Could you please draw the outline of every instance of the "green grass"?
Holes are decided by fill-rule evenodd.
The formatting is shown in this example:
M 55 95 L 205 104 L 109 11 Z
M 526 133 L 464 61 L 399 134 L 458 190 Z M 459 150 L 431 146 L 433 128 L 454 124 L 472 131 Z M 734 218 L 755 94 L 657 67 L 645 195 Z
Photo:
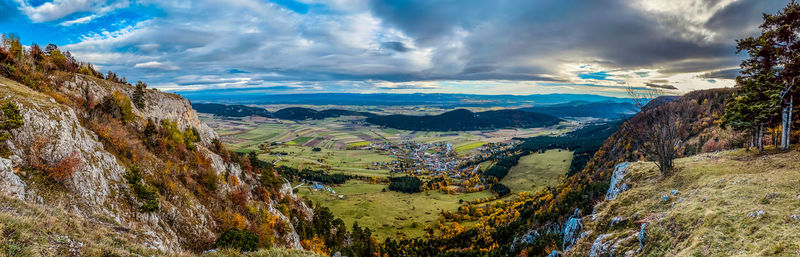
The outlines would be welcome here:
M 301 145 L 304 144 L 309 141 L 313 139 L 314 139 L 314 137 L 306 136 L 302 136 L 304 137 L 299 137 L 294 139 L 292 142 L 293 143 L 297 145 Z
M 549 186 L 554 186 L 558 184 L 559 175 L 564 175 L 568 170 L 572 160 L 573 152 L 559 149 L 553 149 L 542 153 L 531 154 L 520 158 L 519 163 L 510 170 L 508 175 L 501 180 L 501 183 L 505 184 L 515 192 L 534 191 Z
M 0 256 L 69 256 L 68 239 L 83 243 L 83 247 L 79 248 L 80 256 L 140 256 L 161 255 L 158 251 L 144 247 L 144 239 L 137 239 L 139 233 L 143 233 L 145 231 L 114 229 L 121 227 L 110 217 L 96 215 L 90 218 L 69 214 L 60 209 L 41 205 L 33 205 L 21 201 L 0 196 L 0 225 Z
M 483 142 L 480 141 L 476 142 L 470 142 L 456 146 L 454 150 L 458 153 L 463 153 L 468 151 L 482 146 L 486 144 L 486 142 Z
M 647 217 L 652 221 L 646 229 L 649 240 L 642 256 L 800 256 L 800 221 L 793 219 L 791 215 L 800 215 L 800 201 L 797 197 L 800 189 L 800 151 L 762 155 L 737 150 L 733 152 L 706 154 L 676 160 L 677 171 L 671 176 L 663 177 L 652 163 L 632 163 L 629 175 L 631 189 L 621 194 L 617 199 L 603 202 L 596 207 L 597 220 L 586 224 L 586 229 L 594 232 L 580 241 L 576 250 L 586 253 L 591 247 L 592 241 L 601 233 L 611 233 L 615 239 L 623 238 L 640 228 L 632 222 L 634 213 L 639 213 L 637 219 Z M 610 219 L 616 216 L 628 218 L 628 223 L 612 228 L 608 227 Z M 622 243 L 619 252 L 637 249 L 638 242 Z M 747 215 L 763 209 L 764 215 L 758 219 Z M 668 195 L 667 201 L 661 201 L 660 195 Z M 678 190 L 677 195 L 671 195 L 670 190 Z
M 390 191 L 386 192 L 380 192 L 387 186 L 382 184 L 370 184 L 362 181 L 350 180 L 346 184 L 333 188 L 337 193 L 344 195 L 344 199 L 338 199 L 338 197 L 322 191 L 314 191 L 307 187 L 301 187 L 298 192 L 299 195 L 330 208 L 335 215 L 343 219 L 349 228 L 356 221 L 363 227 L 368 227 L 374 230 L 373 234 L 379 242 L 388 237 L 395 238 L 411 238 L 424 236 L 423 228 L 427 225 L 434 227 L 442 210 L 455 211 L 459 206 L 459 198 L 468 201 L 493 196 L 488 190 L 468 194 L 452 195 L 441 193 L 437 191 L 430 191 L 413 194 L 408 194 Z M 416 227 L 411 226 L 416 223 Z

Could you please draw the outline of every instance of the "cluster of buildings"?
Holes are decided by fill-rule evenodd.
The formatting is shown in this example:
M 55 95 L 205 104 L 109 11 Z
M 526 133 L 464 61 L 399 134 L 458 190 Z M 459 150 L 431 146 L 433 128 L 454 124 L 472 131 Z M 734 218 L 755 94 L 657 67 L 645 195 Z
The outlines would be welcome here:
M 423 143 L 408 140 L 398 143 L 383 142 L 371 144 L 368 148 L 375 150 L 386 151 L 393 158 L 398 159 L 390 162 L 372 162 L 372 168 L 379 169 L 388 169 L 394 172 L 401 173 L 412 173 L 434 175 L 438 176 L 444 174 L 453 178 L 460 178 L 471 174 L 477 171 L 477 166 L 475 161 L 491 157 L 495 153 L 505 150 L 516 145 L 518 142 L 504 143 L 492 143 L 482 146 L 478 149 L 477 153 L 459 157 L 455 151 L 453 145 L 447 142 Z

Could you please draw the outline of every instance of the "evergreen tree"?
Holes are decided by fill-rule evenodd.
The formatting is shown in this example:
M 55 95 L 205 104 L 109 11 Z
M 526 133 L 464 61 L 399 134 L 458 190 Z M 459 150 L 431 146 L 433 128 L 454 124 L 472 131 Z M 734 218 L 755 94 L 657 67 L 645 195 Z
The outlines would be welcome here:
M 735 95 L 728 102 L 722 120 L 722 127 L 729 126 L 738 131 L 747 131 L 751 137 L 751 141 L 749 147 L 757 146 L 759 151 L 763 150 L 763 140 L 764 126 L 772 126 L 777 117 L 778 107 L 775 103 L 778 102 L 781 87 L 772 73 L 767 73 L 751 77 L 737 77 L 737 84 L 738 89 Z
M 758 82 L 760 76 L 774 76 L 780 84 L 779 94 L 774 105 L 780 106 L 781 124 L 781 149 L 788 149 L 792 122 L 793 96 L 799 92 L 797 79 L 800 75 L 800 35 L 800 5 L 793 1 L 776 14 L 764 14 L 764 23 L 760 26 L 761 35 L 738 40 L 737 52 L 748 52 L 749 57 L 741 63 L 742 81 Z M 751 92 L 740 92 L 740 94 L 751 94 L 760 91 L 771 92 L 769 84 L 761 84 L 747 89 L 743 89 Z
M 146 84 L 141 81 L 138 81 L 135 88 L 134 92 L 132 96 L 132 99 L 137 108 L 141 110 L 145 108 L 144 91 L 144 90 L 147 86 Z

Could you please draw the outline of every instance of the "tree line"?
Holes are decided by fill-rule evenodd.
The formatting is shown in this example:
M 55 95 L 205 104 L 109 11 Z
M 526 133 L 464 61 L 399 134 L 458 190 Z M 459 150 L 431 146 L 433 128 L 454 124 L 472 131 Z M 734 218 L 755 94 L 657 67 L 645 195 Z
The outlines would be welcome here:
M 800 76 L 800 5 L 793 1 L 775 14 L 764 14 L 759 35 L 737 40 L 737 53 L 747 52 L 748 58 L 742 61 L 740 75 L 736 78 L 737 90 L 732 100 L 728 102 L 722 125 L 731 127 L 736 130 L 747 132 L 751 139 L 750 147 L 756 147 L 762 151 L 765 128 L 774 128 L 776 146 L 780 141 L 780 149 L 789 150 L 792 134 L 792 127 L 797 122 L 792 120 L 795 107 L 793 103 L 794 96 L 800 92 L 800 87 L 797 83 Z

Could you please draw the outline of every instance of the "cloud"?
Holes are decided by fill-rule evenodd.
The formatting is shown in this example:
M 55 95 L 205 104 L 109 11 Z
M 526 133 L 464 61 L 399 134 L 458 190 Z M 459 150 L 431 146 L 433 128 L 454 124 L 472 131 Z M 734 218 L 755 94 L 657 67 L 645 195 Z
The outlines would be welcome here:
M 123 8 L 129 5 L 128 0 L 55 0 L 51 2 L 45 2 L 37 6 L 33 6 L 26 0 L 15 0 L 19 6 L 17 8 L 34 22 L 44 22 L 56 20 L 67 17 L 72 14 L 83 12 L 91 12 L 97 15 L 102 15 L 119 8 Z
M 179 67 L 172 65 L 155 61 L 149 61 L 151 62 L 138 63 L 134 65 L 134 68 L 152 69 L 163 70 L 179 70 Z
M 754 33 L 761 18 L 760 12 L 773 12 L 785 3 L 759 0 L 677 0 L 668 4 L 644 0 L 491 1 L 463 0 L 428 1 L 352 0 L 321 1 L 313 0 L 268 2 L 252 0 L 220 1 L 160 1 L 144 0 L 135 2 L 137 6 L 155 9 L 158 14 L 120 27 L 86 31 L 79 41 L 62 47 L 79 58 L 137 79 L 151 81 L 151 85 L 198 88 L 275 86 L 309 84 L 296 90 L 344 91 L 353 90 L 407 90 L 430 91 L 451 88 L 430 81 L 458 81 L 464 90 L 479 90 L 473 93 L 489 93 L 493 88 L 478 85 L 501 85 L 513 93 L 516 88 L 497 81 L 516 83 L 533 87 L 549 84 L 577 90 L 618 90 L 626 85 L 668 87 L 684 90 L 709 87 L 708 78 L 720 79 L 713 86 L 732 85 L 731 68 L 737 66 L 741 57 L 735 54 L 735 40 Z M 109 12 L 132 5 L 126 0 L 56 0 L 34 7 L 22 0 L 14 0 L 21 3 L 19 9 L 35 22 L 58 21 L 64 26 L 89 22 Z
M 87 16 L 79 18 L 72 20 L 65 21 L 60 23 L 61 26 L 69 26 L 77 24 L 82 24 L 87 23 L 94 19 L 95 18 L 97 18 L 97 15 L 90 15 L 88 16 Z
M 648 87 L 660 89 L 675 90 L 679 89 L 678 88 L 672 85 L 664 84 L 646 83 L 644 84 Z

